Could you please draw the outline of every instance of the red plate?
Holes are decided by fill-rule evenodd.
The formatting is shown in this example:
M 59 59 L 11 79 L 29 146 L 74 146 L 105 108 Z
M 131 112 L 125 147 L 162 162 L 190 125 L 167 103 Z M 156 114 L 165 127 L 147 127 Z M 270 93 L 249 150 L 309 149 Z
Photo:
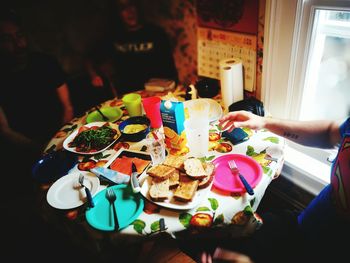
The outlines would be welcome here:
M 244 186 L 237 175 L 233 175 L 230 170 L 228 163 L 229 160 L 234 160 L 241 173 L 252 187 L 253 188 L 259 183 L 262 177 L 263 171 L 259 163 L 252 158 L 248 156 L 240 154 L 225 154 L 213 160 L 213 162 L 216 168 L 214 180 L 213 185 L 220 190 L 244 194 L 246 191 Z

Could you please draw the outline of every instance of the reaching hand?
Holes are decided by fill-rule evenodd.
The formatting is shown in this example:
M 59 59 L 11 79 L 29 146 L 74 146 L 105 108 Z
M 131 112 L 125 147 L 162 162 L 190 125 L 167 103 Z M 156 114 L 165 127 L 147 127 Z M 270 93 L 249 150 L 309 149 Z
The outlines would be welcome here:
M 265 122 L 264 118 L 247 111 L 235 111 L 227 114 L 219 120 L 219 126 L 220 126 L 222 130 L 227 130 L 231 131 L 235 128 L 246 127 L 253 129 L 261 129 L 265 126 Z
M 93 77 L 92 76 L 91 83 L 94 87 L 103 87 L 103 83 L 104 85 L 102 78 L 100 76 L 97 75 Z

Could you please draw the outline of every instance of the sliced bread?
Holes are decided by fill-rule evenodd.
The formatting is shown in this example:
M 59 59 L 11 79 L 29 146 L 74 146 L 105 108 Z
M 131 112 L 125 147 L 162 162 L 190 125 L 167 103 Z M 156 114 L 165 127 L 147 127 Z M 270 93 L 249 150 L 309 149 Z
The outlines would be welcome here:
M 176 169 L 175 170 L 170 176 L 169 179 L 169 186 L 170 188 L 174 188 L 179 185 L 179 183 L 180 171 Z
M 207 187 L 212 181 L 214 177 L 215 167 L 216 166 L 212 163 L 203 163 L 203 168 L 205 169 L 207 176 L 202 179 L 199 180 L 199 184 L 198 188 L 201 189 Z
M 173 172 L 175 172 L 176 169 L 172 167 L 161 164 L 160 164 L 150 168 L 147 172 L 148 175 L 159 181 L 165 180 L 169 178 Z
M 206 177 L 208 175 L 203 167 L 202 163 L 199 159 L 195 158 L 188 158 L 184 163 L 184 168 L 187 175 L 195 179 L 201 179 Z
M 152 183 L 150 188 L 149 191 L 150 196 L 152 200 L 157 201 L 163 201 L 169 198 L 169 179 L 163 180 L 164 181 L 154 180 L 152 178 Z
M 184 171 L 184 163 L 187 158 L 186 156 L 177 156 L 169 154 L 166 158 L 163 164 L 168 166 L 173 167 L 181 171 Z
M 184 202 L 188 202 L 191 201 L 195 194 L 197 190 L 199 182 L 198 180 L 191 179 L 189 180 L 182 180 L 179 185 L 176 189 L 173 196 L 176 200 Z

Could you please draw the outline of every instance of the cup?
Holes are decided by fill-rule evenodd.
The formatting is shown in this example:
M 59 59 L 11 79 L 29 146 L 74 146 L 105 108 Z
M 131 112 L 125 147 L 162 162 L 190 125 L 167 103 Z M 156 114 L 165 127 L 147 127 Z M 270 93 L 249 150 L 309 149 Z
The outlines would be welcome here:
M 129 116 L 140 116 L 142 115 L 141 96 L 141 95 L 134 93 L 130 93 L 123 96 L 122 100 L 128 112 Z
M 187 101 L 186 104 L 188 111 L 189 118 L 200 118 L 209 119 L 209 114 L 210 106 L 209 102 L 204 99 L 195 99 L 193 100 Z
M 189 146 L 190 155 L 197 158 L 205 157 L 206 156 L 208 152 L 209 142 L 209 123 L 208 119 L 204 118 L 195 118 L 191 117 L 185 121 L 184 124 L 186 134 L 187 142 L 188 148 Z
M 147 136 L 146 139 L 148 152 L 150 153 L 153 165 L 157 165 L 163 163 L 166 157 L 165 151 L 166 152 L 165 146 L 164 137 L 162 134 L 155 131 L 151 131 Z
M 151 123 L 151 128 L 160 128 L 162 125 L 162 120 L 160 111 L 161 99 L 160 97 L 154 96 L 153 97 L 149 97 L 145 98 L 142 99 L 142 103 L 146 116 L 150 119 Z

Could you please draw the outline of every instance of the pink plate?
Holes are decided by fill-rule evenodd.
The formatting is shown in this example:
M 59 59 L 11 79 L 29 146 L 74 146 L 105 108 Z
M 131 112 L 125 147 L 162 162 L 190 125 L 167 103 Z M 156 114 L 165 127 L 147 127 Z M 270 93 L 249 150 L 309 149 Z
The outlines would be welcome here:
M 240 154 L 226 154 L 221 156 L 214 159 L 213 162 L 216 168 L 214 180 L 213 185 L 217 188 L 221 190 L 226 191 L 237 193 L 245 193 L 246 191 L 244 186 L 237 175 L 233 175 L 230 170 L 228 163 L 229 160 L 234 160 L 241 173 L 246 179 L 253 189 L 258 184 L 262 177 L 263 172 L 261 167 L 259 163 L 252 158 L 248 156 Z

